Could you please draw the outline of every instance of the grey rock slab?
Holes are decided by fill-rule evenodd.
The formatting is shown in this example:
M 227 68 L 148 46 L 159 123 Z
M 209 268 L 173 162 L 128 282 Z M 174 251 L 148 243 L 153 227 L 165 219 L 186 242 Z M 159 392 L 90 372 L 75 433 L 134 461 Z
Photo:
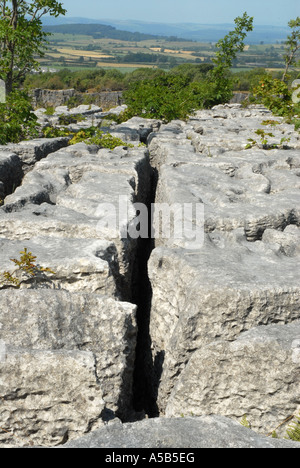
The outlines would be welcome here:
M 241 334 L 235 341 L 227 342 L 221 340 L 213 342 L 201 348 L 194 353 L 173 390 L 167 404 L 166 413 L 167 418 L 190 414 L 196 415 L 209 414 L 217 414 L 241 421 L 245 414 L 252 429 L 262 434 L 270 434 L 280 426 L 280 432 L 288 426 L 288 422 L 284 423 L 290 416 L 297 413 L 300 401 L 300 321 L 288 324 L 259 326 Z
M 282 253 L 289 257 L 292 257 L 300 254 L 300 228 L 295 225 L 289 225 L 283 230 L 285 231 L 280 231 L 272 229 L 266 229 L 263 234 L 262 241 L 267 244 L 273 249 L 275 243 L 275 249 L 280 253 Z
M 16 272 L 16 266 L 9 260 L 12 258 L 19 258 L 19 253 L 25 248 L 37 257 L 36 262 L 40 267 L 49 268 L 54 272 L 47 275 L 41 275 L 36 278 L 31 279 L 21 275 L 21 288 L 39 287 L 60 288 L 72 291 L 99 292 L 113 296 L 118 296 L 118 270 L 117 253 L 115 245 L 107 240 L 83 239 L 44 237 L 34 237 L 29 240 L 16 240 L 0 239 L 0 248 L 1 252 L 0 267 L 1 272 L 8 271 L 12 273 Z
M 283 440 L 264 437 L 244 427 L 240 424 L 227 418 L 219 416 L 203 416 L 196 418 L 185 417 L 181 418 L 161 418 L 149 419 L 129 424 L 113 424 L 92 432 L 90 434 L 61 446 L 60 448 L 107 448 L 111 449 L 118 448 L 148 448 L 156 449 L 160 448 L 191 449 L 204 448 L 300 448 L 299 443 Z M 192 462 L 192 454 L 188 459 Z
M 0 209 L 0 237 L 15 240 L 24 240 L 39 236 L 46 237 L 73 238 L 82 239 L 86 238 L 91 239 L 95 239 L 100 237 L 97 228 L 98 220 L 89 218 L 86 214 L 82 214 L 76 211 L 60 206 L 44 203 L 40 205 L 29 204 L 19 211 L 6 212 Z
M 149 156 L 147 151 L 143 148 L 124 149 L 120 147 L 112 151 L 91 146 L 80 143 L 61 150 L 50 155 L 45 159 L 36 165 L 36 170 L 43 171 L 53 171 L 58 168 L 67 170 L 72 183 L 78 183 L 86 173 L 98 173 L 98 183 L 105 183 L 106 174 L 115 174 L 119 177 L 124 176 L 124 180 L 128 180 L 128 185 L 131 185 L 133 189 L 133 195 L 139 197 L 138 193 L 148 193 L 150 184 L 152 171 L 149 162 Z M 122 190 L 118 190 L 118 180 L 116 177 L 116 182 L 107 193 L 107 196 L 117 195 L 122 195 Z M 130 179 L 134 179 L 133 183 Z
M 66 440 L 79 437 L 92 427 L 97 428 L 104 424 L 101 418 L 101 414 L 105 406 L 102 396 L 101 387 L 98 383 L 95 374 L 95 358 L 91 352 L 62 350 L 32 350 L 6 346 L 5 351 L 5 356 L 0 362 L 0 394 L 1 398 L 0 413 L 1 420 L 0 443 L 0 448 L 29 447 L 35 445 L 51 446 L 59 444 Z
M 79 115 L 77 114 L 86 115 L 91 115 L 93 114 L 102 112 L 102 108 L 98 106 L 91 104 L 93 105 L 80 105 L 74 108 L 72 108 L 68 110 L 68 114 L 72 114 Z
M 237 230 L 230 237 L 218 232 L 206 237 L 203 248 L 199 250 L 156 248 L 152 253 L 148 267 L 153 293 L 150 325 L 153 359 L 161 363 L 162 375 L 157 377 L 160 383 L 158 400 L 161 409 L 164 410 L 170 390 L 188 361 L 192 352 L 200 348 L 203 344 L 218 339 L 231 340 L 236 338 L 241 332 L 259 325 L 275 323 L 285 323 L 294 321 L 300 318 L 299 309 L 299 256 L 289 257 L 261 241 L 253 243 L 247 242 L 242 231 Z
M 52 138 L 48 139 L 46 138 L 34 139 L 36 140 L 23 141 L 18 144 L 13 144 L 11 143 L 7 145 L 7 148 L 19 156 L 22 161 L 23 167 L 25 171 L 29 170 L 36 162 L 47 156 L 47 155 L 56 151 L 63 147 L 66 147 L 70 138 L 68 137 L 60 137 L 58 138 Z
M 93 371 L 95 380 L 101 389 L 101 394 L 107 409 L 116 412 L 124 417 L 131 407 L 132 397 L 132 386 L 137 332 L 136 317 L 136 306 L 129 303 L 116 301 L 112 298 L 92 293 L 72 293 L 60 290 L 30 290 L 8 290 L 0 291 L 0 340 L 8 346 L 13 346 L 29 350 L 76 351 L 87 351 L 93 355 Z M 21 385 L 22 376 L 15 375 L 15 388 Z M 74 382 L 76 382 L 76 374 L 74 370 Z M 80 382 L 76 387 L 80 391 Z
M 160 129 L 161 123 L 159 120 L 153 119 L 146 119 L 139 117 L 133 117 L 121 125 L 120 124 L 115 127 L 116 131 L 124 132 L 124 128 L 128 132 L 129 129 L 138 133 L 138 139 L 142 142 L 146 143 L 147 138 L 151 133 Z
M 109 245 L 112 253 L 109 257 L 107 285 L 104 290 L 115 294 L 113 283 L 117 280 L 119 294 L 121 289 L 126 299 L 130 300 L 131 280 L 136 254 L 137 239 L 130 239 L 127 230 L 136 218 L 135 202 L 147 203 L 151 189 L 152 171 L 147 150 L 141 148 L 129 150 L 117 147 L 114 152 L 83 144 L 79 144 L 53 153 L 35 165 L 34 169 L 26 175 L 21 186 L 11 195 L 6 198 L 4 207 L 0 211 L 1 224 L 0 236 L 18 240 L 28 240 L 37 236 L 73 239 L 78 238 L 81 246 L 90 245 L 90 240 L 94 238 Z M 44 242 L 60 245 L 61 243 L 52 239 Z M 74 288 L 83 286 L 82 277 L 80 283 L 74 282 Z M 70 240 L 69 245 L 76 244 L 76 240 Z M 88 287 L 88 271 L 85 281 Z M 76 247 L 72 255 L 77 256 Z M 67 280 L 61 280 L 64 285 Z M 66 246 L 66 251 L 71 250 Z M 54 254 L 54 259 L 58 256 Z
M 163 236 L 163 228 L 158 233 L 148 267 L 153 292 L 150 329 L 154 367 L 154 380 L 157 386 L 159 408 L 164 412 L 173 384 L 180 380 L 181 373 L 195 352 L 215 339 L 234 340 L 242 332 L 260 325 L 292 322 L 299 319 L 299 271 L 298 232 L 300 223 L 299 146 L 299 134 L 280 120 L 274 131 L 275 139 L 284 136 L 290 139 L 292 149 L 263 150 L 258 148 L 244 149 L 244 142 L 259 129 L 271 130 L 262 121 L 275 118 L 262 106 L 250 106 L 247 110 L 237 106 L 226 105 L 195 113 L 188 122 L 173 121 L 161 127 L 160 132 L 148 135 L 150 161 L 158 172 L 156 204 L 165 204 L 173 211 L 175 221 L 182 212 L 181 224 L 187 221 L 191 229 L 181 231 L 181 236 L 176 236 L 178 225 L 174 225 L 170 235 Z M 189 235 L 202 228 L 203 237 L 193 240 Z M 194 212 L 183 213 L 183 204 L 192 205 Z M 196 214 L 196 207 L 204 211 L 204 220 Z M 165 216 L 167 222 L 173 223 Z
M 68 185 L 71 183 L 68 171 L 56 167 L 53 171 L 40 171 L 37 169 L 33 170 L 26 174 L 20 186 L 16 188 L 13 194 L 6 197 L 4 201 L 5 209 L 7 211 L 17 211 L 23 208 L 27 203 L 40 204 L 44 202 L 55 203 L 58 193 L 67 189 Z
M 159 178 L 156 195 L 156 202 L 169 204 L 182 203 L 203 204 L 205 215 L 205 230 L 209 232 L 217 229 L 228 230 L 244 227 L 248 240 L 255 240 L 260 239 L 265 228 L 283 229 L 289 224 L 300 224 L 299 206 L 300 198 L 298 169 L 291 169 L 289 163 L 289 151 L 277 151 L 272 155 L 267 155 L 263 152 L 254 152 L 248 155 L 242 155 L 238 152 L 231 152 L 229 157 L 203 158 L 188 150 L 170 152 L 166 160 L 165 151 L 161 147 L 158 152 L 166 162 L 159 167 Z M 167 152 L 171 148 L 167 145 Z

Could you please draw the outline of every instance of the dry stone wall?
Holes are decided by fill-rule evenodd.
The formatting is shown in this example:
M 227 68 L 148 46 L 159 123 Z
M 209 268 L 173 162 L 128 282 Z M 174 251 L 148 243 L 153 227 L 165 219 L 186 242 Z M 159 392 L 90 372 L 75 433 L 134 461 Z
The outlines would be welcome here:
M 78 92 L 74 89 L 60 90 L 34 89 L 31 93 L 33 106 L 37 108 L 42 107 L 57 107 L 66 105 L 71 98 L 74 99 L 80 103 L 84 104 L 87 100 L 106 109 L 115 106 L 122 104 L 122 91 L 106 91 L 95 93 L 82 93 Z
M 263 107 L 253 106 L 245 109 L 237 103 L 198 112 L 186 122 L 174 121 L 168 124 L 136 117 L 123 124 L 111 126 L 109 131 L 127 143 L 113 151 L 81 143 L 68 147 L 68 138 L 42 139 L 0 148 L 0 197 L 5 200 L 0 210 L 0 272 L 15 273 L 16 265 L 11 261 L 25 248 L 34 254 L 39 268 L 51 268 L 52 272 L 41 272 L 33 278 L 19 276 L 20 288 L 1 284 L 0 295 L 0 447 L 31 446 L 106 447 L 111 444 L 124 447 L 155 447 L 158 439 L 161 447 L 289 447 L 300 448 L 299 444 L 264 437 L 275 429 L 283 437 L 286 423 L 300 408 L 300 271 L 299 267 L 300 213 L 300 134 Z M 157 236 L 143 240 L 124 235 L 124 229 L 136 225 L 140 218 L 136 203 L 151 207 L 151 203 L 180 208 L 186 205 L 204 207 L 204 218 L 198 219 L 197 211 L 189 212 L 183 221 L 190 224 L 189 236 Z M 58 122 L 59 115 L 86 114 L 88 120 L 70 125 L 74 131 L 94 123 L 105 128 L 105 114 L 95 105 L 75 109 L 57 108 L 53 117 L 45 116 L 45 110 L 36 111 L 41 125 Z M 256 129 L 274 134 L 262 147 Z M 254 432 L 241 426 L 240 422 L 245 415 Z M 202 234 L 196 244 L 191 236 L 198 228 Z M 120 203 L 120 196 L 127 199 L 126 207 Z M 117 224 L 110 223 L 117 213 Z M 257 143 L 245 146 L 256 137 Z

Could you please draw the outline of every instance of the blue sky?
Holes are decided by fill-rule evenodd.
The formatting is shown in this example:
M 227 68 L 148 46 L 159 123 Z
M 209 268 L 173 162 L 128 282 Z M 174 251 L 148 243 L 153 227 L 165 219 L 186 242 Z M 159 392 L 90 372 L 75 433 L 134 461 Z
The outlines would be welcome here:
M 152 22 L 175 23 L 183 22 L 194 23 L 232 23 L 234 18 L 241 15 L 246 11 L 250 16 L 254 16 L 256 25 L 286 25 L 289 20 L 300 15 L 300 0 L 210 0 L 152 0 L 148 1 L 138 0 L 60 0 L 68 11 L 67 16 L 77 16 L 96 19 L 137 20 Z

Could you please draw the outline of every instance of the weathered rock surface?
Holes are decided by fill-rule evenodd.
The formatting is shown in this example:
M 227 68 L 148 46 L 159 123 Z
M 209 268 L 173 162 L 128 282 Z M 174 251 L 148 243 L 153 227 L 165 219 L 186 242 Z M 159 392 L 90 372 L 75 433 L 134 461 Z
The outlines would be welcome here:
M 1 378 L 0 382 L 1 404 L 0 410 L 1 416 L 0 445 L 7 448 L 37 445 L 49 446 L 58 444 L 80 435 L 93 428 L 98 428 L 102 424 L 101 414 L 105 407 L 102 397 L 101 387 L 98 383 L 95 374 L 95 359 L 92 353 L 83 351 L 52 350 L 42 351 L 34 349 L 26 349 L 7 346 L 5 360 L 0 362 Z
M 1 339 L 7 348 L 12 346 L 30 355 L 38 350 L 43 361 L 43 350 L 45 354 L 63 350 L 67 353 L 73 351 L 87 351 L 93 358 L 94 387 L 101 395 L 103 408 L 124 417 L 131 407 L 132 393 L 132 378 L 134 366 L 136 341 L 136 305 L 116 301 L 111 297 L 87 293 L 71 293 L 65 290 L 34 290 L 3 290 L 0 295 L 0 321 Z M 15 397 L 9 396 L 14 388 L 19 388 L 20 375 L 26 381 L 26 367 L 18 373 L 13 366 L 9 368 L 9 360 L 2 358 L 3 367 L 1 371 L 1 397 L 3 401 L 0 408 L 1 415 L 10 411 L 5 401 L 21 405 L 22 393 L 16 392 Z M 72 385 L 80 392 L 80 383 L 76 383 L 76 371 L 70 377 Z M 18 423 L 20 415 L 15 417 L 11 414 L 9 420 L 13 429 Z M 52 437 L 46 428 L 42 439 L 47 445 L 47 436 Z M 68 429 L 67 407 L 62 420 Z M 31 397 L 30 381 L 27 388 L 29 402 Z M 56 400 L 56 388 L 53 384 L 52 397 Z M 65 381 L 65 390 L 67 395 L 70 382 Z M 94 414 L 95 421 L 100 418 L 101 409 L 98 414 Z M 64 391 L 62 379 L 60 392 Z M 28 418 L 24 407 L 24 419 Z M 39 418 L 37 408 L 35 418 Z M 38 366 L 34 372 L 40 372 Z M 44 366 L 42 373 L 47 373 Z M 31 393 L 36 393 L 36 387 Z
M 219 416 L 204 416 L 197 418 L 186 417 L 176 418 L 163 418 L 149 419 L 131 424 L 112 424 L 99 429 L 77 440 L 65 444 L 60 448 L 107 448 L 111 449 L 118 448 L 134 448 L 175 449 L 179 448 L 191 449 L 191 455 L 194 448 L 295 448 L 300 448 L 300 444 L 285 440 L 274 439 L 261 436 L 235 422 L 227 418 Z
M 118 104 L 122 101 L 122 92 L 118 91 L 114 91 L 95 93 L 78 93 L 75 89 L 59 90 L 35 89 L 32 92 L 32 102 L 35 107 L 48 106 L 63 106 L 72 98 L 76 98 L 77 101 L 84 102 L 88 96 L 89 101 L 91 100 L 98 105 L 108 108 L 112 107 Z
M 20 291 L 7 284 L 0 289 L 0 348 L 1 446 L 26 445 L 56 445 L 71 440 L 69 447 L 300 447 L 287 441 L 261 437 L 274 430 L 299 410 L 300 276 L 299 264 L 300 216 L 299 206 L 300 142 L 298 132 L 261 106 L 245 108 L 232 104 L 197 113 L 186 122 L 174 121 L 166 125 L 156 120 L 134 118 L 120 125 L 113 123 L 109 131 L 127 144 L 112 151 L 81 143 L 68 148 L 68 139 L 40 140 L 5 148 L 0 159 L 0 193 L 5 199 L 0 211 L 0 270 L 19 275 Z M 156 191 L 155 203 L 167 207 L 167 225 L 182 215 L 180 228 L 163 237 L 163 226 L 156 225 L 155 211 L 152 218 L 155 246 L 148 264 L 148 279 L 145 273 L 149 246 L 131 234 L 138 233 L 140 204 L 151 203 L 154 187 Z M 66 113 L 70 117 L 85 113 L 88 121 L 69 124 L 76 131 L 94 121 L 106 128 L 105 113 L 96 107 L 70 110 L 64 106 L 56 109 L 53 118 L 37 111 L 41 124 L 59 123 L 59 116 Z M 38 266 L 54 270 L 29 278 L 17 271 L 13 260 L 25 247 L 35 255 Z M 147 401 L 146 407 L 162 417 L 129 424 L 113 423 L 102 428 L 103 423 L 118 416 L 125 422 L 134 419 L 135 400 Z M 267 144 L 260 141 L 257 129 L 273 133 Z M 241 426 L 240 421 L 244 415 L 259 435 Z M 138 147 L 140 141 L 148 143 L 149 149 Z M 17 183 L 10 172 L 16 167 Z M 251 148 L 245 149 L 251 138 Z
M 13 153 L 18 155 L 22 162 L 22 168 L 25 173 L 29 171 L 34 165 L 38 161 L 47 156 L 47 155 L 56 151 L 63 147 L 67 146 L 69 139 L 68 137 L 60 137 L 58 138 L 42 138 L 34 140 L 24 141 L 19 144 L 10 143 L 5 146 L 0 146 L 0 151 L 9 151 Z
M 100 426 L 116 415 L 125 420 L 133 416 L 133 378 L 137 335 L 136 306 L 126 301 L 131 299 L 134 268 L 137 256 L 137 240 L 127 237 L 127 228 L 134 221 L 136 214 L 134 203 L 148 201 L 152 174 L 147 149 L 121 147 L 111 151 L 83 144 L 66 147 L 53 145 L 50 154 L 39 155 L 17 189 L 5 198 L 4 206 L 0 208 L 0 272 L 8 271 L 18 276 L 21 282 L 19 291 L 5 283 L 0 292 L 0 322 L 1 358 L 0 367 L 1 427 L 1 446 L 28 445 L 52 446 L 74 438 Z M 18 271 L 11 259 L 16 258 L 25 247 L 36 256 L 36 264 L 42 268 L 51 268 L 52 272 L 40 273 L 31 278 Z M 34 156 L 36 142 L 28 142 L 28 147 Z M 3 170 L 3 185 L 11 183 Z M 22 152 L 21 145 L 16 151 L 20 155 L 10 158 L 17 161 Z
M 136 254 L 137 240 L 127 237 L 127 228 L 136 216 L 134 202 L 146 203 L 149 195 L 152 175 L 147 150 L 140 148 L 125 149 L 121 148 L 111 151 L 81 144 L 56 151 L 37 163 L 32 171 L 26 174 L 20 187 L 11 195 L 6 197 L 4 206 L 0 211 L 1 226 L 0 235 L 5 238 L 3 246 L 9 255 L 0 259 L 3 270 L 10 270 L 13 266 L 9 259 L 14 250 L 13 258 L 26 246 L 37 255 L 39 261 L 44 268 L 47 261 L 57 273 L 57 277 L 51 277 L 55 284 L 56 280 L 69 290 L 99 291 L 119 297 L 130 299 L 131 281 Z
M 293 324 L 260 326 L 243 333 L 234 341 L 214 341 L 194 352 L 182 374 L 180 380 L 173 390 L 167 404 L 166 413 L 168 417 L 179 416 L 183 414 L 222 414 L 232 419 L 241 418 L 247 414 L 247 419 L 253 430 L 261 433 L 270 434 L 279 424 L 284 422 L 288 416 L 292 415 L 299 404 L 300 394 L 300 321 Z M 279 428 L 283 431 L 284 425 Z
M 299 385 L 297 364 L 291 362 L 292 351 L 280 351 L 280 344 L 271 344 L 288 368 L 294 368 L 288 385 L 277 383 L 286 381 L 284 364 L 273 369 L 271 355 L 264 351 L 269 367 L 259 360 L 259 352 L 255 345 L 243 348 L 245 364 L 238 353 L 234 356 L 229 352 L 241 333 L 265 325 L 290 323 L 291 329 L 300 317 L 299 235 L 300 231 L 299 136 L 291 126 L 279 122 L 273 132 L 278 146 L 281 136 L 288 139 L 289 149 L 245 148 L 248 138 L 252 138 L 257 128 L 269 128 L 263 122 L 275 119 L 265 108 L 255 107 L 243 110 L 239 105 L 218 106 L 210 111 L 200 112 L 186 123 L 175 121 L 161 128 L 160 132 L 149 136 L 150 157 L 158 172 L 156 202 L 173 206 L 175 215 L 183 203 L 192 205 L 195 211 L 184 218 L 193 227 L 186 232 L 194 237 L 183 236 L 158 237 L 148 265 L 153 293 L 150 326 L 154 372 L 159 410 L 167 415 L 216 413 L 235 418 L 251 413 L 253 427 L 268 432 L 300 407 L 300 394 L 291 387 Z M 201 229 L 201 219 L 196 217 L 196 206 L 204 207 L 203 237 L 196 238 L 197 227 Z M 257 361 L 256 375 L 266 374 L 267 383 L 255 378 L 250 368 Z M 293 338 L 300 337 L 299 327 L 295 326 Z M 247 380 L 251 388 L 247 397 L 244 385 Z M 283 332 L 282 343 L 286 334 L 282 325 L 278 333 Z M 252 391 L 258 398 L 250 398 Z

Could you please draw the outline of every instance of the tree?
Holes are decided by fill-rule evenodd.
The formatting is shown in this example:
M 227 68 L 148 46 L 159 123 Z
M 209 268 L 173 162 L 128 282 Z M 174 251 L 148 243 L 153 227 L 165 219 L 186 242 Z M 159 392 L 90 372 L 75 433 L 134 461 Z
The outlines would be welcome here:
M 253 30 L 253 22 L 254 18 L 247 15 L 246 11 L 242 17 L 237 17 L 234 21 L 236 25 L 235 29 L 232 31 L 222 39 L 217 42 L 216 47 L 216 57 L 212 60 L 215 66 L 210 75 L 211 79 L 215 86 L 219 102 L 223 102 L 229 99 L 232 94 L 232 84 L 229 76 L 229 72 L 234 60 L 236 59 L 239 52 L 243 52 L 245 45 L 244 41 L 247 35 L 247 33 Z
M 245 12 L 242 17 L 237 17 L 234 21 L 236 25 L 235 29 L 227 35 L 216 44 L 217 51 L 216 56 L 213 61 L 216 66 L 214 70 L 214 75 L 217 76 L 220 72 L 223 73 L 226 69 L 230 68 L 234 59 L 236 59 L 238 52 L 242 52 L 245 47 L 244 41 L 247 35 L 247 33 L 253 30 L 253 22 L 254 18 L 248 16 L 246 12 Z
M 285 63 L 286 65 L 282 79 L 283 83 L 286 79 L 289 67 L 295 63 L 296 63 L 296 55 L 300 47 L 300 17 L 298 17 L 294 20 L 289 20 L 288 26 L 292 29 L 292 33 L 288 36 L 285 43 L 286 47 Z
M 47 14 L 56 17 L 67 12 L 60 3 L 54 0 L 33 0 L 29 1 L 21 0 L 0 0 L 0 77 L 6 82 L 6 90 L 9 95 L 12 92 L 15 84 L 19 82 L 29 72 L 34 69 L 38 69 L 39 65 L 37 58 L 43 56 L 49 33 L 43 31 L 41 18 Z

